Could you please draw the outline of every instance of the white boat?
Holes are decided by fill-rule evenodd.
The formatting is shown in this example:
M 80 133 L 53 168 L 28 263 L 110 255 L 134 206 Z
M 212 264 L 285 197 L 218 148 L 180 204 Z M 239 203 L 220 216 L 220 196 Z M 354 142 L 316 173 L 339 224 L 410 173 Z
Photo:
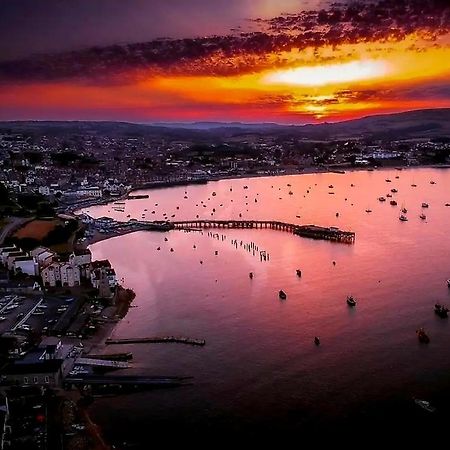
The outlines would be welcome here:
M 427 400 L 414 399 L 415 404 L 419 406 L 425 410 L 432 413 L 436 411 L 436 408 L 431 405 L 430 402 L 426 401 Z

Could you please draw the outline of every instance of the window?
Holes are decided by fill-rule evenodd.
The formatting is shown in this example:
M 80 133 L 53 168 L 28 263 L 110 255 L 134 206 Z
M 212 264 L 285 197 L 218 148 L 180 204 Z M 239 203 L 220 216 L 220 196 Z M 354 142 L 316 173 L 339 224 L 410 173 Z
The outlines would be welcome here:
M 33 381 L 34 383 L 38 383 L 38 377 L 33 377 Z
M 25 383 L 23 384 L 28 384 L 28 377 L 24 377 L 23 382 Z
M 44 379 L 45 383 L 49 383 L 49 376 L 45 376 Z

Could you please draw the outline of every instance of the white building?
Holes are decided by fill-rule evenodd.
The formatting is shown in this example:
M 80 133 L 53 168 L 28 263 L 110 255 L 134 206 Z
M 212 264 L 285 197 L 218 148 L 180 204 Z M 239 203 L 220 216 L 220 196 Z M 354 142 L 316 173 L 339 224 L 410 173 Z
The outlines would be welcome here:
M 69 263 L 65 263 L 60 265 L 60 269 L 61 283 L 62 286 L 67 286 L 71 287 L 80 285 L 80 270 L 78 266 L 73 265 Z
M 40 246 L 31 251 L 31 256 L 33 256 L 36 260 L 40 268 L 47 266 L 52 263 L 56 256 L 55 252 L 52 251 L 45 247 Z
M 41 270 L 41 275 L 44 286 L 49 286 L 54 287 L 61 284 L 61 278 L 60 263 L 52 263 L 46 267 Z
M 79 266 L 80 265 L 90 264 L 92 260 L 92 256 L 91 251 L 87 249 L 87 250 L 72 253 L 69 258 L 69 262 L 73 265 Z
M 38 275 L 38 265 L 34 258 L 30 256 L 26 256 L 24 257 L 19 257 L 15 259 L 13 269 L 16 273 L 20 271 L 21 273 L 29 275 L 34 276 Z
M 80 269 L 79 267 L 66 262 L 66 263 L 55 262 L 46 267 L 42 269 L 41 274 L 42 279 L 44 286 L 49 286 L 53 287 L 58 286 L 63 286 L 72 287 L 80 285 Z
M 25 257 L 29 255 L 25 252 L 21 250 L 18 250 L 18 251 L 11 253 L 8 254 L 5 264 L 8 270 L 13 270 L 14 266 L 14 261 L 19 257 Z
M 89 197 L 102 197 L 102 189 L 99 187 L 80 187 L 80 188 L 76 190 L 75 194 L 78 196 Z

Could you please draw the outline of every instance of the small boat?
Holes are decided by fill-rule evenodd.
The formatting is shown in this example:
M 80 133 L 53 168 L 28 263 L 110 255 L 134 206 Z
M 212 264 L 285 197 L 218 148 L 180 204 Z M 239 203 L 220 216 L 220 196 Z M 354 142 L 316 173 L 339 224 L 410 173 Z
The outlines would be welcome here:
M 331 183 L 328 187 L 331 189 L 335 188 L 334 187 Z
M 430 184 L 432 184 L 432 185 L 436 184 L 436 182 L 432 180 L 431 179 Z
M 386 195 L 387 198 L 391 198 L 392 196 L 393 195 L 389 193 L 387 194 Z
M 407 213 L 407 209 L 404 207 L 403 206 L 401 210 L 402 212 L 402 213 L 406 214 Z
M 401 178 L 399 176 L 395 176 L 396 180 L 397 179 Z
M 283 300 L 285 300 L 287 298 L 287 294 L 282 290 L 280 290 L 279 293 L 279 298 Z
M 390 203 L 390 205 L 395 206 L 397 206 L 397 202 L 395 200 L 391 200 Z
M 422 215 L 421 213 L 419 217 L 421 218 L 419 219 L 426 220 L 426 215 L 422 213 Z
M 299 277 L 303 276 L 302 275 L 302 273 L 300 269 L 297 269 L 296 271 L 296 275 Z
M 428 343 L 430 342 L 430 338 L 429 337 L 426 333 L 424 329 L 425 328 L 421 328 L 417 330 L 416 329 L 416 333 L 420 342 L 423 343 Z
M 450 279 L 447 279 L 447 285 L 449 289 L 450 287 Z
M 211 192 L 213 193 L 210 195 L 215 196 L 217 195 L 216 192 Z
M 380 197 L 377 199 L 381 202 L 385 202 L 386 200 L 386 198 L 384 197 Z
M 408 218 L 403 214 L 402 213 L 399 217 L 400 222 L 401 221 L 405 221 L 404 222 L 408 221 Z
M 413 187 L 417 187 L 417 184 L 414 183 L 410 185 Z
M 253 272 L 250 272 L 249 274 L 249 278 L 252 279 L 253 279 L 253 275 L 254 277 Z
M 414 399 L 415 404 L 419 406 L 428 412 L 433 413 L 436 411 L 436 408 L 431 405 L 430 402 L 426 401 L 427 400 Z
M 289 195 L 293 195 L 293 192 L 291 191 L 289 191 Z
M 434 310 L 436 314 L 437 315 L 442 318 L 447 318 L 448 316 L 449 309 L 448 308 L 444 306 L 439 304 L 435 304 L 435 306 Z
M 336 217 L 339 217 L 339 212 L 336 212 Z
M 314 342 L 316 346 L 319 346 L 320 345 L 320 341 L 319 337 L 316 336 L 314 339 Z
M 428 208 L 429 206 L 429 204 L 425 202 L 422 203 L 422 208 Z
M 391 182 L 391 180 L 389 179 L 384 180 L 387 182 Z
M 369 209 L 364 210 L 367 212 L 365 213 L 371 213 L 372 211 L 372 210 L 368 208 Z
M 392 193 L 396 193 L 399 191 L 395 188 L 394 188 L 392 189 L 391 190 Z
M 350 307 L 355 307 L 357 303 L 353 296 L 351 295 L 346 297 L 348 298 L 346 299 L 347 303 Z

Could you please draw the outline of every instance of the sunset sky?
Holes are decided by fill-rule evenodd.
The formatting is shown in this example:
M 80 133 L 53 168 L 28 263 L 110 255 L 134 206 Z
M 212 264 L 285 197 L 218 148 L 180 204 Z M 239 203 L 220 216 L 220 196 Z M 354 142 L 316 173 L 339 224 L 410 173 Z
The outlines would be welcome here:
M 0 120 L 121 120 L 137 122 L 180 121 L 224 121 L 302 123 L 344 120 L 374 114 L 429 108 L 450 107 L 450 0 L 388 0 L 331 2 L 322 0 L 2 0 L 0 4 Z

